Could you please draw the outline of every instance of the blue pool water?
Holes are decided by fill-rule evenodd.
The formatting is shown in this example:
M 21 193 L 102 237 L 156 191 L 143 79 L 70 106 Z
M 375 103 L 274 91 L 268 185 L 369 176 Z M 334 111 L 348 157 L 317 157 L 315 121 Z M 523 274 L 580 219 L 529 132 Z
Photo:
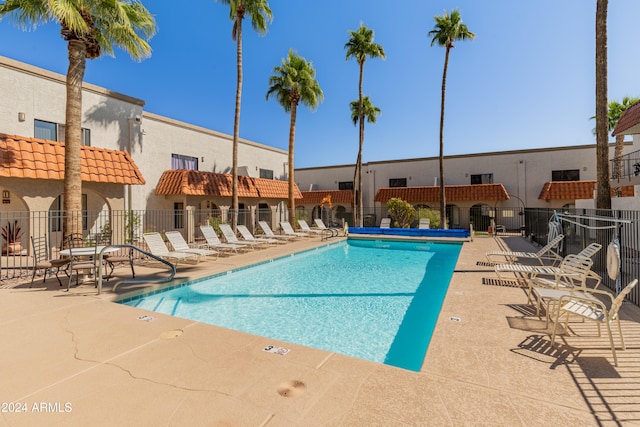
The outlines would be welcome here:
M 460 244 L 366 240 L 348 240 L 342 242 L 192 283 L 188 285 L 123 302 L 128 305 L 294 343 L 387 364 L 419 372 L 461 248 Z

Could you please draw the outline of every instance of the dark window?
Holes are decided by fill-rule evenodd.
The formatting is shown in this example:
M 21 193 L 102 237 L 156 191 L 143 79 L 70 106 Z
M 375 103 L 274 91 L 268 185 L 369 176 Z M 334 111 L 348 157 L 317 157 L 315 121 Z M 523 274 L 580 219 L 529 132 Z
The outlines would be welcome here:
M 262 168 L 259 170 L 260 174 L 259 178 L 272 179 L 273 179 L 273 170 L 263 169 Z
M 470 177 L 470 184 L 474 185 L 479 184 L 492 184 L 493 182 L 493 174 L 472 174 Z
M 172 164 L 171 168 L 174 170 L 182 169 L 191 170 L 198 170 L 198 158 L 194 157 L 177 154 L 172 154 Z
M 174 228 L 176 229 L 180 229 L 184 227 L 184 203 L 180 202 L 174 202 Z
M 389 179 L 389 187 L 407 187 L 407 178 L 392 178 L 394 179 Z
M 580 181 L 580 174 L 578 169 L 574 170 L 560 170 L 552 171 L 552 181 Z
M 65 138 L 65 125 L 39 120 L 34 120 L 34 134 L 36 138 L 60 142 L 64 142 Z M 90 129 L 82 128 L 81 131 L 81 145 L 91 146 L 91 140 Z
M 338 182 L 339 190 L 353 190 L 353 181 L 343 181 L 345 182 Z

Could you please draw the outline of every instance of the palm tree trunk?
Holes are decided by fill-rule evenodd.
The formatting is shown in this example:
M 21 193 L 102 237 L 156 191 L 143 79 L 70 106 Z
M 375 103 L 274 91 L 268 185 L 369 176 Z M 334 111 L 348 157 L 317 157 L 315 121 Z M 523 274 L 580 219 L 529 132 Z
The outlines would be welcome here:
M 595 60 L 596 76 L 596 141 L 597 185 L 596 208 L 601 209 L 611 209 L 611 203 L 610 185 L 609 181 L 608 132 L 607 73 L 607 16 L 608 0 L 597 0 L 596 21 L 596 56 Z
M 242 85 L 243 78 L 242 63 L 242 18 L 238 18 L 236 31 L 237 51 L 237 84 L 235 108 L 234 125 L 232 161 L 232 227 L 235 232 L 238 222 L 238 212 L 239 208 L 238 193 L 238 156 L 239 134 L 241 107 Z
M 81 167 L 81 133 L 82 111 L 82 85 L 84 77 L 86 62 L 86 47 L 83 42 L 72 40 L 68 44 L 68 51 L 69 65 L 67 74 L 66 89 L 65 145 L 64 205 L 65 217 L 63 231 L 64 237 L 73 233 L 82 233 L 82 190 Z
M 615 161 L 613 165 L 612 178 L 616 179 L 620 179 L 622 174 L 622 157 L 624 146 L 624 141 L 625 135 L 616 135 L 616 140 L 615 144 L 614 157 Z M 614 188 L 614 193 L 616 197 L 621 197 L 622 195 L 621 187 L 618 186 Z
M 446 217 L 446 203 L 445 192 L 444 169 L 444 143 L 443 139 L 444 131 L 445 97 L 446 91 L 446 80 L 450 50 L 449 45 L 446 48 L 445 58 L 442 81 L 441 96 L 441 113 L 440 120 L 439 143 L 439 168 L 440 180 L 439 184 L 440 190 L 440 210 L 441 224 L 444 229 L 448 228 Z
M 362 164 L 362 154 L 364 134 L 364 116 L 363 99 L 362 88 L 364 65 L 364 60 L 360 63 L 359 78 L 359 148 L 357 160 L 358 184 L 357 190 L 358 204 L 358 226 L 363 228 L 363 207 L 362 184 L 362 178 L 361 174 Z
M 357 190 L 359 164 L 361 163 L 360 152 L 358 155 L 354 171 L 353 183 L 353 187 L 352 192 L 353 190 L 352 204 L 353 222 L 354 227 L 356 224 L 358 204 L 357 197 L 358 197 Z
M 297 110 L 297 102 L 292 102 L 291 105 L 289 141 L 288 154 L 288 196 L 289 220 L 295 228 L 297 226 L 296 222 L 295 213 L 294 180 L 294 155 L 295 133 Z

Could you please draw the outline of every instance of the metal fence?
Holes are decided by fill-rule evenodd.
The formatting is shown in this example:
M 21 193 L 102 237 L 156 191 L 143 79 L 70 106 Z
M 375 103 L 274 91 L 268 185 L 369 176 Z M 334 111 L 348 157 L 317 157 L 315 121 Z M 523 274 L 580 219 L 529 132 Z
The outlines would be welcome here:
M 606 248 L 614 237 L 618 237 L 621 245 L 621 279 L 623 285 L 640 276 L 640 212 L 632 211 L 572 209 L 561 212 L 581 217 L 579 224 L 563 223 L 564 240 L 563 255 L 578 252 L 590 243 L 595 242 L 602 244 L 603 248 L 595 257 L 594 270 L 603 277 L 603 284 L 614 291 L 616 283 L 606 275 Z M 112 244 L 132 243 L 143 248 L 142 233 L 180 230 L 190 243 L 200 238 L 198 226 L 204 224 L 215 226 L 222 222 L 230 223 L 232 211 L 188 209 L 183 210 L 121 211 L 86 211 L 79 213 L 78 221 L 82 223 L 83 237 L 89 242 L 98 235 L 108 235 Z M 33 261 L 30 237 L 47 236 L 54 254 L 63 244 L 62 228 L 66 217 L 62 211 L 46 211 L 42 212 L 10 212 L 0 213 L 0 226 L 2 230 L 2 253 L 0 257 L 0 280 L 28 277 L 32 274 Z M 505 233 L 520 234 L 542 245 L 546 244 L 549 222 L 554 216 L 554 210 L 533 208 L 496 208 L 475 206 L 470 208 L 448 210 L 449 228 L 469 228 L 471 224 L 476 231 L 486 231 L 491 224 L 498 225 Z M 258 210 L 247 209 L 238 211 L 238 223 L 246 225 L 253 233 L 258 232 L 257 222 L 264 219 L 274 228 L 286 218 L 286 211 Z M 296 217 L 311 221 L 314 215 L 321 214 L 326 225 L 341 226 L 345 221 L 352 225 L 350 213 L 327 210 L 316 212 L 300 208 L 296 210 Z M 381 208 L 366 208 L 364 216 L 364 226 L 378 226 L 387 211 Z M 628 222 L 611 229 L 593 229 L 602 226 L 606 221 L 595 219 L 602 217 L 621 219 Z M 640 306 L 640 288 L 636 287 L 628 298 L 635 304 Z

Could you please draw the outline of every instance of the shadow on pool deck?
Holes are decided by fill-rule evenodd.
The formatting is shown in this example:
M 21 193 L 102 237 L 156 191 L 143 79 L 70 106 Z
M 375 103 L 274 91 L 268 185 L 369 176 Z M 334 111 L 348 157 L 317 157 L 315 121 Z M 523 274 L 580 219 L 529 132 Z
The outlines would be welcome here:
M 492 267 L 477 266 L 486 251 L 497 249 L 503 238 L 478 238 L 464 244 L 421 371 L 412 372 L 392 367 L 112 303 L 114 280 L 106 285 L 101 297 L 90 283 L 64 293 L 54 279 L 31 289 L 23 285 L 0 290 L 0 376 L 2 383 L 0 402 L 14 402 L 6 407 L 14 412 L 0 412 L 0 425 L 247 425 L 251 426 L 458 425 L 640 425 L 640 309 L 624 304 L 622 314 L 627 350 L 618 352 L 619 367 L 614 367 L 606 335 L 597 338 L 595 325 L 571 322 L 572 336 L 562 336 L 557 347 L 552 347 L 545 326 L 525 308 L 526 297 L 522 288 L 483 284 L 483 278 L 495 277 Z M 317 238 L 178 268 L 178 279 L 191 279 L 261 261 L 321 244 Z M 533 249 L 525 239 L 507 236 L 510 248 Z M 262 351 L 267 345 L 278 345 L 292 350 L 283 356 Z M 139 276 L 158 272 L 146 265 L 135 268 Z M 147 287 L 140 285 L 119 285 L 118 293 Z

